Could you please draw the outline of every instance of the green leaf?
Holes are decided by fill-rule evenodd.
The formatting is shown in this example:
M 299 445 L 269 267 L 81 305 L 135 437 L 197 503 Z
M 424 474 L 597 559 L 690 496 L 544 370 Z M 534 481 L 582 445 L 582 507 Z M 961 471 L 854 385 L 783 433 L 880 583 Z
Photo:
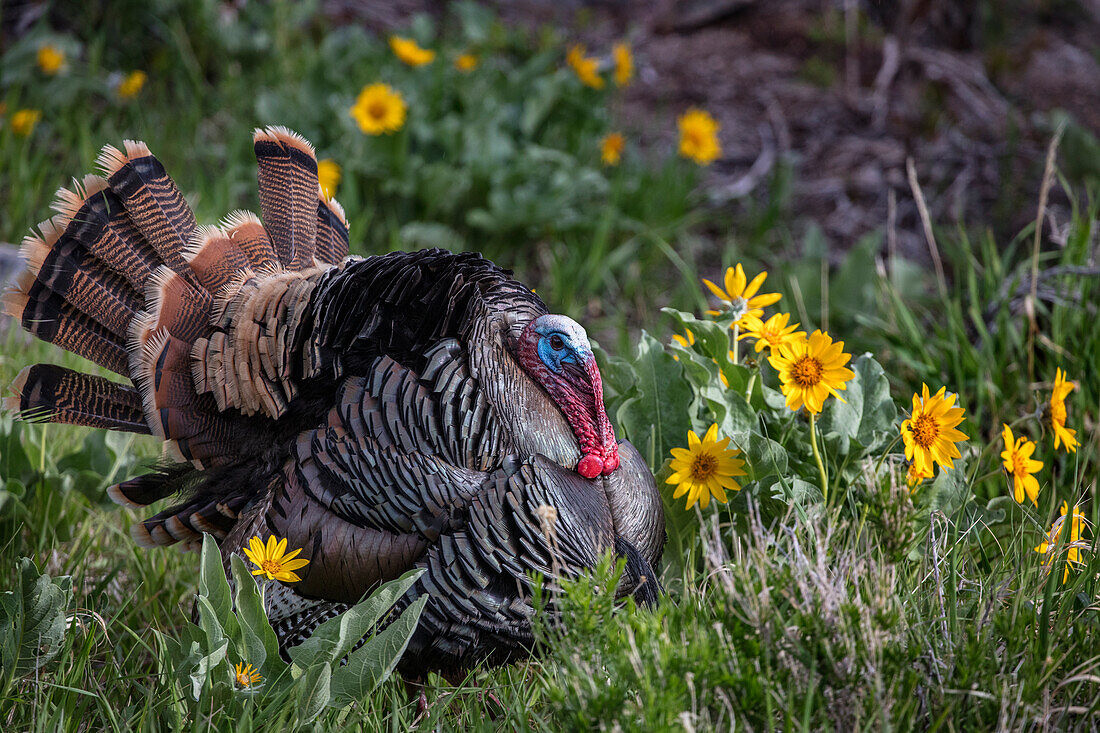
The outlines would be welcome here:
M 319 625 L 305 641 L 289 650 L 292 661 L 301 668 L 308 668 L 323 660 L 334 664 L 340 661 L 355 645 L 361 641 L 383 616 L 423 573 L 425 569 L 415 569 L 379 587 L 367 598 L 338 616 Z
M 423 596 L 413 603 L 395 620 L 349 656 L 347 664 L 338 669 L 333 684 L 332 706 L 342 707 L 372 692 L 389 677 L 407 647 L 428 597 Z
M 827 400 L 819 424 L 824 439 L 836 441 L 830 448 L 844 454 L 849 452 L 849 441 L 853 441 L 858 449 L 856 459 L 882 448 L 896 435 L 895 424 L 897 413 L 896 405 L 890 396 L 889 382 L 881 366 L 867 353 L 852 361 L 851 367 L 856 376 L 846 384 L 846 390 L 839 392 L 845 402 L 832 398 Z
M 211 618 L 217 622 L 219 630 L 223 631 L 226 636 L 236 638 L 238 634 L 238 627 L 236 619 L 232 612 L 232 600 L 230 587 L 222 563 L 221 554 L 216 542 L 212 536 L 204 533 L 200 564 L 200 571 L 198 600 L 205 599 L 210 608 Z M 209 627 L 204 624 L 204 629 Z
M 0 695 L 4 694 L 12 682 L 40 668 L 52 659 L 60 650 L 66 632 L 66 610 L 72 599 L 72 585 L 70 576 L 55 578 L 39 573 L 31 559 L 23 558 L 18 562 L 19 583 L 14 590 L 0 594 L 0 682 Z
M 192 698 L 197 701 L 201 698 L 202 691 L 207 684 L 214 669 L 218 667 L 225 658 L 227 653 L 229 642 L 229 638 L 224 638 L 210 649 L 205 655 L 199 642 L 192 642 L 184 667 L 185 673 L 192 685 Z
M 923 506 L 930 512 L 940 511 L 950 517 L 967 503 L 971 496 L 970 487 L 966 480 L 965 464 L 963 459 L 955 459 L 953 469 L 946 469 L 941 466 L 937 475 L 930 485 L 920 491 L 918 495 Z
M 330 662 L 326 661 L 319 664 L 311 666 L 298 681 L 298 698 L 297 713 L 299 721 L 310 722 L 316 718 L 330 701 L 330 693 L 332 673 Z
M 231 567 L 235 589 L 234 599 L 240 633 L 240 652 L 244 662 L 253 664 L 263 675 L 266 679 L 272 679 L 280 675 L 286 666 L 279 655 L 277 638 L 271 626 L 264 608 L 259 586 L 239 555 L 231 555 Z
M 621 404 L 617 411 L 616 418 L 626 437 L 638 448 L 651 468 L 659 464 L 672 447 L 685 444 L 687 432 L 692 428 L 689 408 L 695 401 L 694 393 L 684 374 L 683 367 L 651 336 L 643 331 L 633 361 L 636 376 L 636 393 Z
M 739 431 L 731 434 L 731 445 L 741 450 L 745 458 L 753 480 L 758 480 L 763 477 L 771 475 L 784 476 L 788 470 L 788 457 L 786 449 L 780 444 L 761 434 L 753 431 Z

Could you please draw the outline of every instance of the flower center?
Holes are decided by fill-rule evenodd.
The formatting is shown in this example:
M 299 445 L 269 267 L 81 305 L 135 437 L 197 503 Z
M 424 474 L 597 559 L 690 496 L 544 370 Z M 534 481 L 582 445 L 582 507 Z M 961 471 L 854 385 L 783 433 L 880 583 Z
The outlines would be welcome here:
M 251 682 L 250 676 L 244 671 L 242 671 L 237 673 L 237 680 L 238 684 L 244 687 L 250 686 Z
M 921 447 L 925 449 L 929 449 L 939 435 L 939 427 L 935 418 L 927 414 L 922 413 L 914 418 L 910 424 L 910 428 L 914 441 Z
M 281 563 L 270 559 L 266 559 L 261 563 L 261 567 L 264 572 L 270 575 L 274 575 L 281 572 L 282 567 Z
M 715 473 L 717 466 L 717 462 L 714 456 L 709 453 L 701 453 L 696 455 L 691 465 L 690 471 L 691 477 L 695 482 L 700 483 L 705 481 Z
M 382 100 L 377 100 L 370 103 L 368 107 L 368 114 L 373 118 L 380 121 L 386 117 L 388 110 L 388 105 Z
M 819 360 L 809 355 L 802 357 L 795 362 L 790 372 L 792 380 L 800 387 L 805 388 L 816 386 L 821 381 L 823 374 L 823 366 Z
M 1029 475 L 1024 457 L 1018 453 L 1013 453 L 1012 457 L 1013 465 L 1013 474 L 1017 477 L 1022 479 Z

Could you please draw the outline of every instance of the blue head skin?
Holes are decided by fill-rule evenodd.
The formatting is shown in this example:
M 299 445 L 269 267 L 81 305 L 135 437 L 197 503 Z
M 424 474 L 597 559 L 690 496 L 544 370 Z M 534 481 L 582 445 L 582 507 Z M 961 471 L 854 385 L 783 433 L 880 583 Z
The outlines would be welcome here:
M 534 319 L 523 331 L 518 350 L 521 364 L 547 391 L 562 411 L 573 430 L 583 456 L 576 470 L 587 478 L 610 474 L 620 464 L 613 431 L 604 409 L 601 378 L 585 330 L 578 324 L 564 315 L 546 314 Z

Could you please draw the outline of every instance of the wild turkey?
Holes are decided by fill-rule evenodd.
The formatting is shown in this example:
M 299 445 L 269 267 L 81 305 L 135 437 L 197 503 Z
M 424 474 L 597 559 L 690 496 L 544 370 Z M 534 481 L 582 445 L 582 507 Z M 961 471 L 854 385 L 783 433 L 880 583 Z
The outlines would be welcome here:
M 22 370 L 5 405 L 26 417 L 156 435 L 172 462 L 108 489 L 115 502 L 137 508 L 178 493 L 180 502 L 131 528 L 139 545 L 196 547 L 205 531 L 217 538 L 225 560 L 255 535 L 284 537 L 310 561 L 298 583 L 273 585 L 265 599 L 284 650 L 378 585 L 416 566 L 427 570 L 400 604 L 430 596 L 400 669 L 407 674 L 464 669 L 477 660 L 502 662 L 528 652 L 532 641 L 529 573 L 576 575 L 610 550 L 627 559 L 622 593 L 652 603 L 664 537 L 664 515 L 652 475 L 633 445 L 616 439 L 604 410 L 600 376 L 583 328 L 565 316 L 550 314 L 538 296 L 480 255 L 433 250 L 349 259 L 347 223 L 340 205 L 320 194 L 312 145 L 290 130 L 275 127 L 254 132 L 262 218 L 236 211 L 217 226 L 197 226 L 192 211 L 161 164 L 140 141 L 103 149 L 97 163 L 102 172 L 58 191 L 55 216 L 26 238 L 22 250 L 27 266 L 4 304 L 29 332 L 129 379 L 130 385 L 42 363 Z

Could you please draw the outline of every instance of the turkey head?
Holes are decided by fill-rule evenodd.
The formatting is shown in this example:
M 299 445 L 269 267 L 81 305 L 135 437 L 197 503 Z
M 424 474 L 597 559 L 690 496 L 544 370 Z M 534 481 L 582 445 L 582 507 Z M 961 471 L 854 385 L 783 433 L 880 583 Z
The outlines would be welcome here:
M 604 409 L 601 377 L 585 331 L 579 324 L 564 315 L 544 314 L 529 322 L 519 337 L 516 351 L 520 364 L 537 383 L 544 388 L 564 415 L 575 436 L 582 455 L 576 466 L 576 472 L 588 479 L 610 475 L 620 464 L 614 432 Z

